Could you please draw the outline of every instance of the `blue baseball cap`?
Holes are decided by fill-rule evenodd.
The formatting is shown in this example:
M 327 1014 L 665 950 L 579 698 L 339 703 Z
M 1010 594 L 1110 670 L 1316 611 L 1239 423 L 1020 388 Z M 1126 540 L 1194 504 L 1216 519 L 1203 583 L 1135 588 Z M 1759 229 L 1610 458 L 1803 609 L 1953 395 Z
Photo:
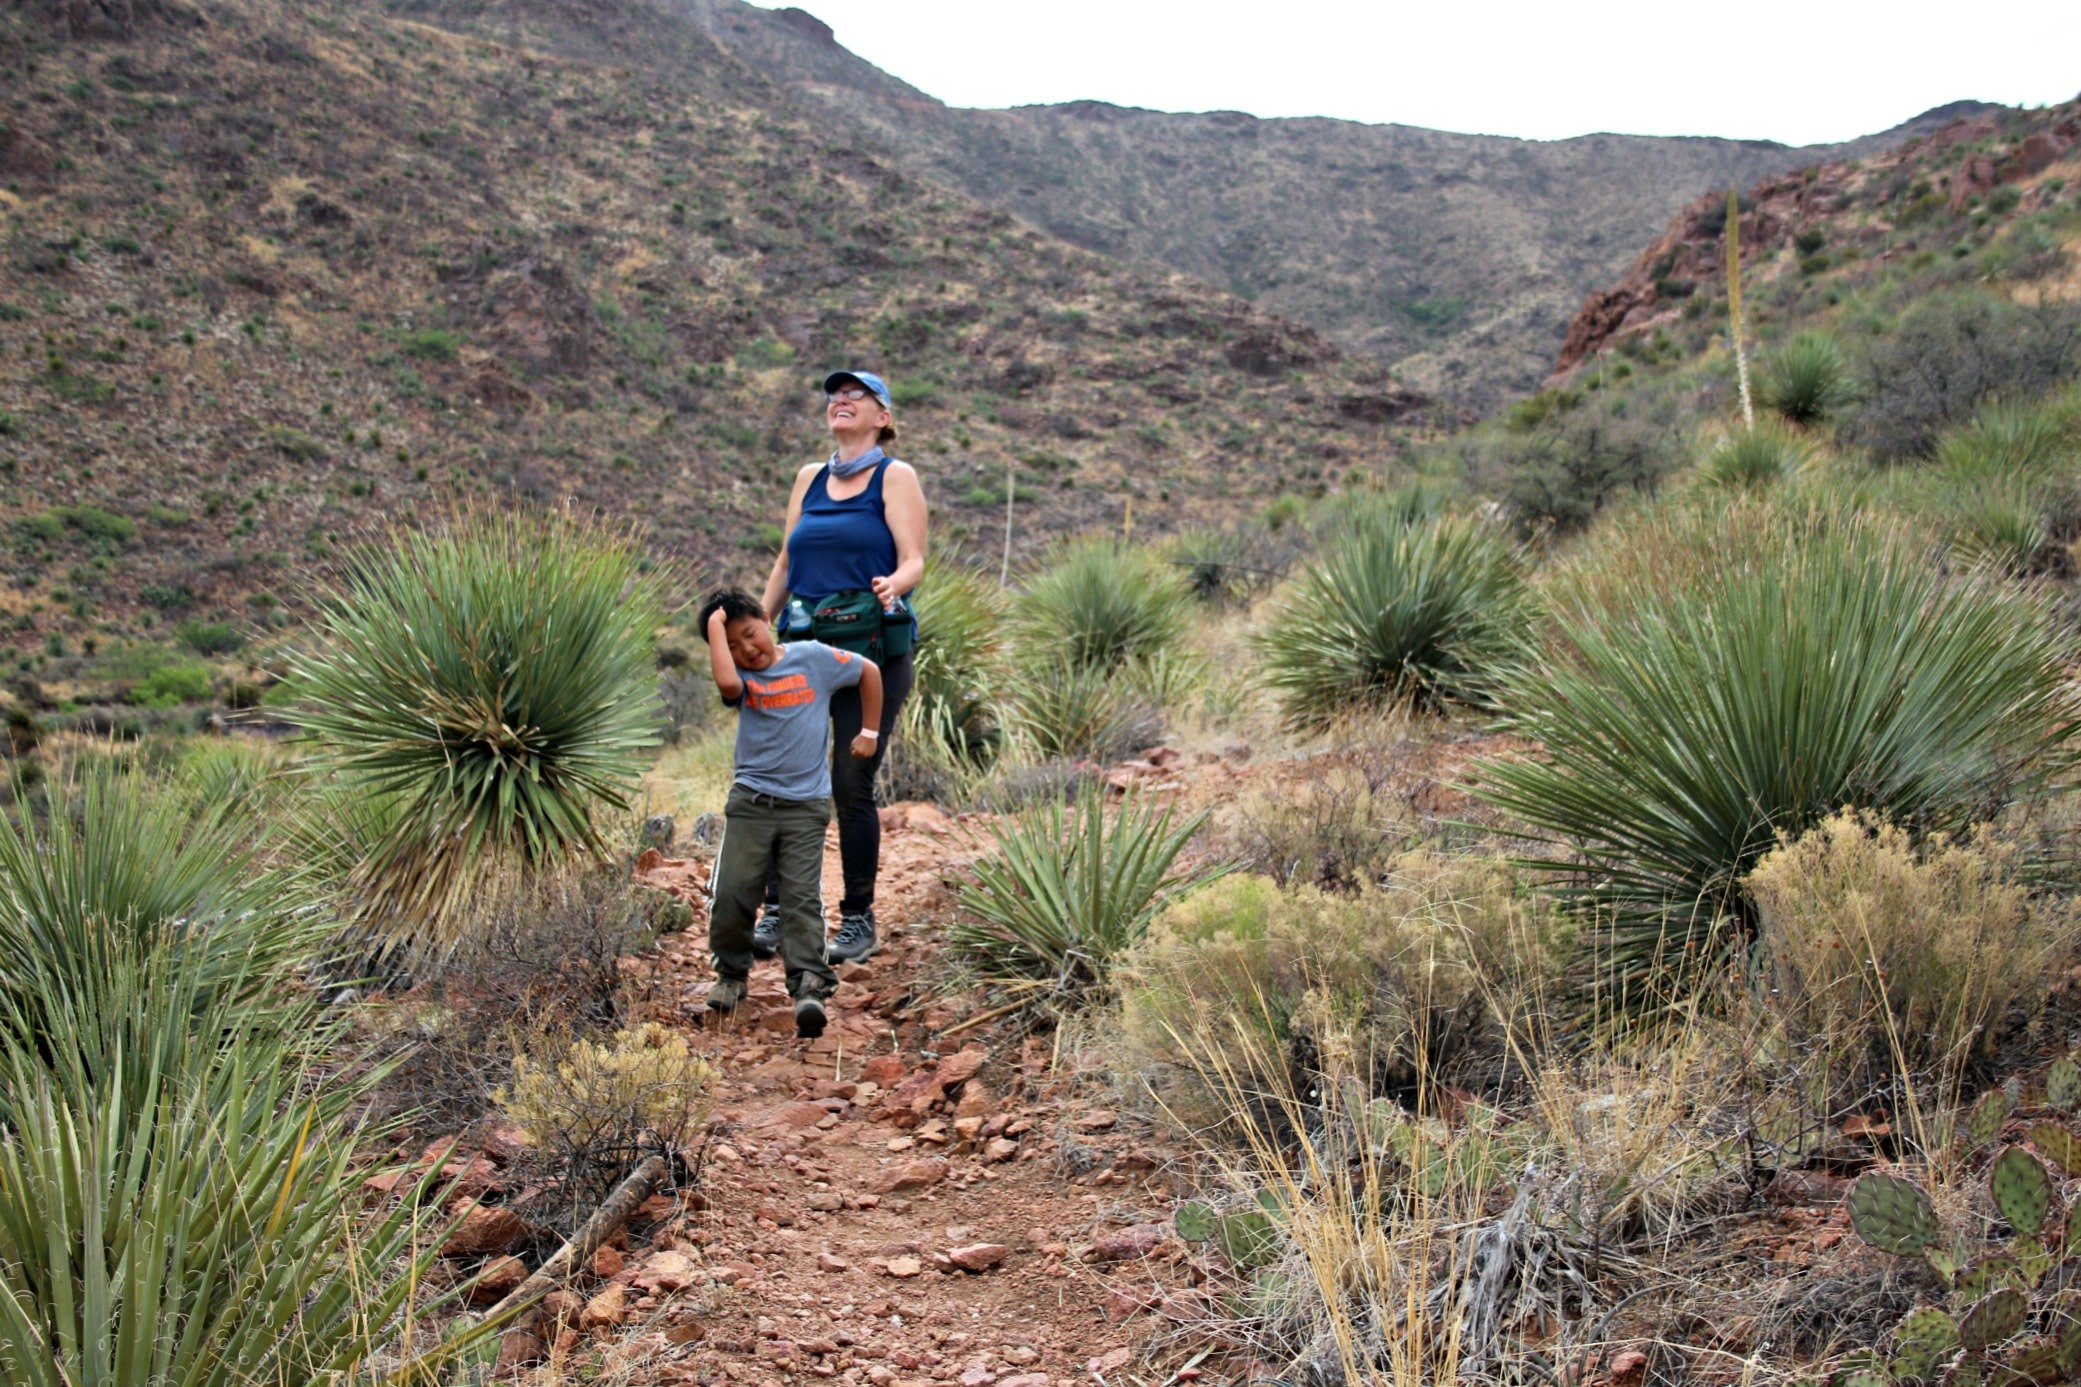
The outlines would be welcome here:
M 853 381 L 867 388 L 878 400 L 885 410 L 893 408 L 889 390 L 882 378 L 872 373 L 857 371 L 836 371 L 827 376 L 823 383 L 823 390 L 828 396 L 840 384 L 847 381 Z

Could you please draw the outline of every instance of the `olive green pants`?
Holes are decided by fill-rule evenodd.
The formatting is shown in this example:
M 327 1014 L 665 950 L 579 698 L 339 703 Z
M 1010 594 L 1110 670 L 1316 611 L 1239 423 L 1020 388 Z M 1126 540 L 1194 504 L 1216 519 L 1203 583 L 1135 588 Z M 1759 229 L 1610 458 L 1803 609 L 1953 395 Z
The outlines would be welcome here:
M 748 977 L 753 961 L 752 936 L 771 868 L 779 877 L 780 947 L 791 997 L 826 996 L 837 983 L 825 956 L 825 926 L 821 890 L 826 828 L 832 816 L 831 800 L 789 801 L 733 784 L 727 801 L 725 829 L 711 876 L 710 947 L 719 975 L 737 980 Z

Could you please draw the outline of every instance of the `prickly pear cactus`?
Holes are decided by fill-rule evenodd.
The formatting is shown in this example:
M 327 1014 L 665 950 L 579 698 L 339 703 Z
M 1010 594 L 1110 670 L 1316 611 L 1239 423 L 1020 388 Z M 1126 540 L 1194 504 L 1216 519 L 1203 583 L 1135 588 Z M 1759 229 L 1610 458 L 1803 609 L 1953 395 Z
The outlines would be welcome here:
M 1204 1243 L 1212 1236 L 1215 1219 L 1214 1211 L 1205 1203 L 1193 1202 L 1179 1207 L 1174 1216 L 1175 1228 L 1181 1240 L 1190 1243 Z
M 1259 1208 L 1222 1214 L 1213 1220 L 1212 1238 L 1229 1260 L 1238 1267 L 1251 1268 L 1259 1267 L 1273 1259 L 1278 1243 L 1278 1226 L 1270 1215 Z
M 2081 1173 L 2081 1141 L 2065 1128 L 2053 1123 L 2045 1122 L 2034 1125 L 2026 1134 L 2026 1138 L 2042 1157 L 2056 1165 L 2069 1177 Z
M 2050 1385 L 2063 1381 L 2067 1375 L 2058 1363 L 2059 1343 L 2050 1337 L 2039 1337 L 2024 1341 L 2006 1353 L 2000 1363 L 1992 1367 L 1990 1382 L 1998 1387 L 2030 1387 L 2034 1384 Z
M 2005 1253 L 1993 1253 L 1979 1259 L 1961 1271 L 1955 1281 L 1956 1299 L 1962 1305 L 1978 1301 L 2001 1287 L 2025 1288 L 2026 1280 L 2017 1260 Z
M 1994 1160 L 1989 1173 L 1990 1189 L 1997 1209 L 2020 1235 L 2035 1235 L 2045 1227 L 2048 1213 L 2056 1212 L 2057 1187 L 2051 1175 L 2042 1162 L 2022 1146 L 2009 1146 Z
M 1959 1321 L 1959 1335 L 1962 1346 L 1969 1355 L 1983 1356 L 1987 1350 L 2015 1336 L 2022 1328 L 2028 1308 L 2024 1292 L 2013 1286 L 2002 1286 L 1990 1292 L 1972 1306 Z
M 1903 1256 L 1916 1256 L 1935 1241 L 1940 1231 L 1934 1206 L 1928 1195 L 1913 1182 L 1876 1171 L 1860 1177 L 1847 1193 L 1848 1216 L 1855 1231 L 1868 1244 L 1880 1250 Z
M 1978 1359 L 1968 1356 L 1956 1360 L 1944 1375 L 1942 1387 L 1983 1387 L 1983 1377 L 1981 1365 Z
M 1894 1329 L 1895 1350 L 1892 1366 L 1893 1376 L 1902 1381 L 1933 1382 L 1942 1366 L 1960 1346 L 1958 1323 L 1952 1315 L 1939 1307 L 1922 1306 L 1904 1316 Z
M 2010 1098 L 2005 1089 L 1995 1088 L 1984 1093 L 1969 1112 L 1966 1131 L 1969 1147 L 1976 1148 L 1994 1140 L 1999 1134 L 2010 1107 Z
M 1841 1369 L 1830 1378 L 1831 1387 L 1894 1387 L 1894 1379 L 1883 1369 L 1871 1367 Z
M 2081 1100 L 2081 1068 L 2071 1058 L 2063 1057 L 2054 1061 L 2048 1069 L 2045 1080 L 2047 1099 L 2050 1105 L 2071 1112 Z

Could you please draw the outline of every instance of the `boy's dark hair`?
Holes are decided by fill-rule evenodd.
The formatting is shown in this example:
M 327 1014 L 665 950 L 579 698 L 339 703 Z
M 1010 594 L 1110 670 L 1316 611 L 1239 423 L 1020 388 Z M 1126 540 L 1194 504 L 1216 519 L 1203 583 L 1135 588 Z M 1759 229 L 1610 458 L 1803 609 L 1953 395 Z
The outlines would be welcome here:
M 728 588 L 715 591 L 705 602 L 697 615 L 697 628 L 705 638 L 711 615 L 719 609 L 724 613 L 726 623 L 744 618 L 767 619 L 763 604 L 741 589 Z

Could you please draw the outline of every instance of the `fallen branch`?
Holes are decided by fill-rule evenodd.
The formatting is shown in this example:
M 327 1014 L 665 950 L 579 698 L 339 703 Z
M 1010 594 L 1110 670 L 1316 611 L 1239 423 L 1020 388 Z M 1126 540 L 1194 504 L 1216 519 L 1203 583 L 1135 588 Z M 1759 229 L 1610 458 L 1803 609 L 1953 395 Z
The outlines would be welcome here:
M 671 1168 L 664 1154 L 651 1154 L 641 1161 L 604 1201 L 572 1238 L 568 1241 L 529 1278 L 490 1309 L 485 1317 L 489 1322 L 520 1311 L 562 1284 L 574 1265 L 584 1265 L 604 1242 L 623 1226 L 664 1181 Z

